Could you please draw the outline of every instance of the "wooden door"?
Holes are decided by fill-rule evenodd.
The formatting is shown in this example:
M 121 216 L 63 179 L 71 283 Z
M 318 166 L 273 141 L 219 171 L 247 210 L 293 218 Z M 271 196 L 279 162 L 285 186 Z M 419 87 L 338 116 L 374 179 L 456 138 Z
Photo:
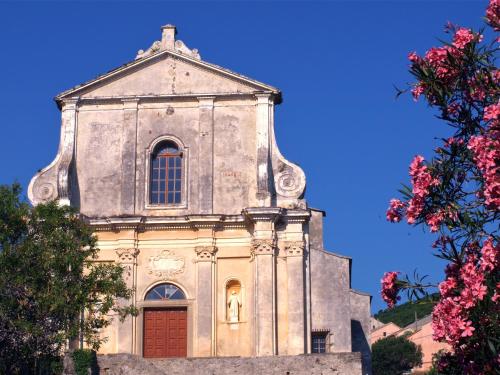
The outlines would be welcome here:
M 144 350 L 143 348 L 144 357 L 149 358 L 182 357 L 187 357 L 187 313 L 186 308 L 170 308 L 168 309 L 145 309 L 144 314 Z

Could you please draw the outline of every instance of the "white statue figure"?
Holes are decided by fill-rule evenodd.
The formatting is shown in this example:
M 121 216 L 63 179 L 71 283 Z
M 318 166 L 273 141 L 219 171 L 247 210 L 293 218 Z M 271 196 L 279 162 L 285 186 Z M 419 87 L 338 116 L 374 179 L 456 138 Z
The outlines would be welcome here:
M 242 305 L 237 292 L 233 290 L 228 300 L 229 312 L 229 321 L 232 322 L 238 322 L 239 320 L 239 312 L 241 305 Z

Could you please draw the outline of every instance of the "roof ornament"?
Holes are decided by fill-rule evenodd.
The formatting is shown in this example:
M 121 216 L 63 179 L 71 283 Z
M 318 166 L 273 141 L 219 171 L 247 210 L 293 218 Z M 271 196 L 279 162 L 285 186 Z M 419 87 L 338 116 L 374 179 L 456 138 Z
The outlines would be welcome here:
M 161 27 L 162 33 L 162 37 L 161 41 L 155 41 L 146 51 L 142 50 L 142 49 L 138 51 L 135 59 L 141 59 L 155 54 L 161 51 L 166 50 L 170 50 L 196 59 L 201 61 L 201 57 L 197 49 L 190 49 L 180 40 L 175 40 L 175 35 L 177 34 L 176 27 L 172 25 L 168 24 Z

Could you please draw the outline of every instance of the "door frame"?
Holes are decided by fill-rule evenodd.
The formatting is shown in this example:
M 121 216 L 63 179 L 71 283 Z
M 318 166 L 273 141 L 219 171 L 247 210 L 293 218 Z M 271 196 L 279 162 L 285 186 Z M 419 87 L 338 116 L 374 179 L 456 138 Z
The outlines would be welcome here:
M 176 300 L 158 301 L 160 300 L 138 302 L 137 306 L 139 310 L 139 313 L 136 319 L 139 323 L 136 328 L 137 330 L 136 353 L 142 357 L 144 357 L 143 347 L 144 343 L 144 310 L 150 308 L 162 309 L 177 308 L 185 308 L 187 312 L 187 357 L 192 357 L 193 353 L 193 300 L 183 299 L 185 300 Z

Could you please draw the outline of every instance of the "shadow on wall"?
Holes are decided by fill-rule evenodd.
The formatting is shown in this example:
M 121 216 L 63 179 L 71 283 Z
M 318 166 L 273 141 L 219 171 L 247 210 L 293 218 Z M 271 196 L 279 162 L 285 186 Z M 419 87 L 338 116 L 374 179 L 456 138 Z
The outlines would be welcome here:
M 360 352 L 362 356 L 363 375 L 372 375 L 371 366 L 371 349 L 370 345 L 367 340 L 367 336 L 363 330 L 361 322 L 356 320 L 351 320 L 352 349 L 353 352 Z

